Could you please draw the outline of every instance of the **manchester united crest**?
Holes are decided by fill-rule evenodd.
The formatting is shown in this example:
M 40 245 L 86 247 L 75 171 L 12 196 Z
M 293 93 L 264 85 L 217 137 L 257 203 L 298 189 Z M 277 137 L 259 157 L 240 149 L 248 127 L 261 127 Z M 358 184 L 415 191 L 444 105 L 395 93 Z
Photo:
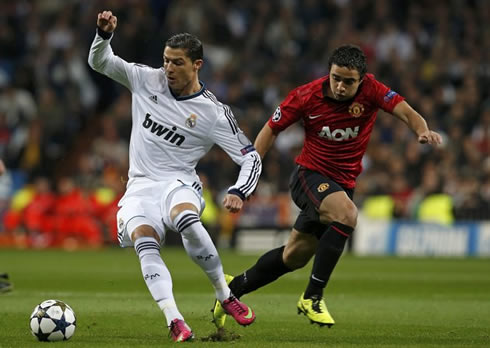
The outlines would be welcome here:
M 196 126 L 197 120 L 197 115 L 193 114 L 191 114 L 186 120 L 185 122 L 186 126 L 190 128 L 194 128 Z
M 329 184 L 327 183 L 323 183 L 319 185 L 317 189 L 320 193 L 325 191 L 329 188 Z
M 364 106 L 361 104 L 357 102 L 355 102 L 350 105 L 348 110 L 350 114 L 354 117 L 359 117 L 363 114 L 364 110 Z

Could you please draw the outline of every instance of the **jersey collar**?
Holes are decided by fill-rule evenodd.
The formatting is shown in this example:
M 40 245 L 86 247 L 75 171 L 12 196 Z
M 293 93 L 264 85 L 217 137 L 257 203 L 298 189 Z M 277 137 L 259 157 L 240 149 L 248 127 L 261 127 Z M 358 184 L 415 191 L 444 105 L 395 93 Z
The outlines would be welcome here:
M 170 92 L 174 98 L 178 101 L 182 101 L 194 98 L 199 96 L 204 92 L 205 88 L 205 84 L 201 81 L 199 81 L 199 82 L 201 86 L 200 90 L 193 94 L 184 96 L 179 96 L 175 95 L 171 88 L 169 87 Z

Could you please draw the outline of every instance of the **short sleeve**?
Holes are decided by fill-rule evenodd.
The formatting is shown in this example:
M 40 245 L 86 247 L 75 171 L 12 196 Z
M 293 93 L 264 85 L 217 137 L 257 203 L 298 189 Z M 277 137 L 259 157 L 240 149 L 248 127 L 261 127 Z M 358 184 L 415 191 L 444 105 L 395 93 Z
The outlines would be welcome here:
M 388 113 L 392 113 L 396 105 L 405 99 L 405 98 L 401 96 L 396 92 L 391 89 L 382 83 L 378 81 L 373 78 L 375 97 L 377 106 Z
M 269 127 L 277 134 L 285 129 L 302 118 L 304 114 L 302 103 L 302 99 L 300 97 L 298 87 L 292 91 L 288 95 L 281 103 L 270 118 L 268 122 Z

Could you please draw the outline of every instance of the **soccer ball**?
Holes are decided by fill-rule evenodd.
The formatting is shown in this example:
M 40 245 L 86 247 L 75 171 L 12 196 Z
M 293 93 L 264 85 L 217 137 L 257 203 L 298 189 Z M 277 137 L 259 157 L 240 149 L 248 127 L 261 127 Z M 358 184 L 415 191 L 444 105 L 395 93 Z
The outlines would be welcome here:
M 58 341 L 67 340 L 73 336 L 76 326 L 76 319 L 74 311 L 64 302 L 57 300 L 46 300 L 35 307 L 30 317 L 30 328 L 33 335 L 40 341 Z

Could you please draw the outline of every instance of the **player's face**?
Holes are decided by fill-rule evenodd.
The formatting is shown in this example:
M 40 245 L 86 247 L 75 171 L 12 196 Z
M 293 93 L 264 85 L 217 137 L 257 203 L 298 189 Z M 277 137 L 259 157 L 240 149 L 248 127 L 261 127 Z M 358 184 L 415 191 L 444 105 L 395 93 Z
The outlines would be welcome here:
M 330 75 L 329 79 L 330 83 L 330 87 L 332 94 L 333 98 L 340 101 L 345 100 L 352 98 L 356 94 L 360 84 L 361 84 L 362 80 L 358 71 L 354 69 L 350 69 L 346 67 L 340 67 L 334 64 L 330 68 Z
M 187 55 L 185 49 L 165 47 L 163 56 L 165 72 L 170 87 L 175 94 L 180 95 L 192 91 L 193 85 L 198 82 L 198 72 L 202 64 L 202 60 L 197 60 L 193 63 Z

